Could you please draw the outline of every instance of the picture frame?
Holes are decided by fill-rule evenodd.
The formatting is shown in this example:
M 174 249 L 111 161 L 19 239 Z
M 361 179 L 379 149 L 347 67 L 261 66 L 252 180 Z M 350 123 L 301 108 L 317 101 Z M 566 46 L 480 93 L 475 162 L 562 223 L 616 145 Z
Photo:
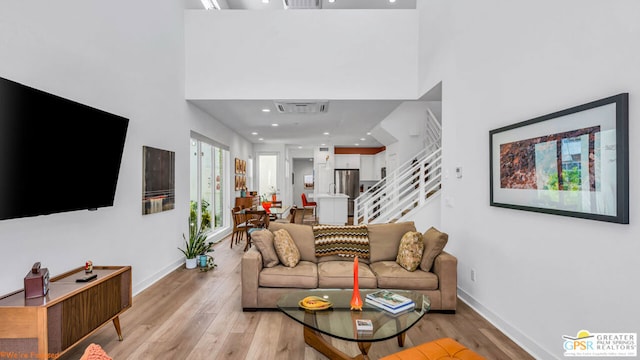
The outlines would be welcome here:
M 605 98 L 489 131 L 490 159 L 490 206 L 625 224 L 629 224 L 629 187 L 628 92 Z
M 314 189 L 314 178 L 312 174 L 308 174 L 303 176 L 304 182 L 303 181 L 305 190 L 310 190 Z
M 174 209 L 175 205 L 175 152 L 156 148 L 144 145 L 142 150 L 143 156 L 142 202 L 142 215 L 157 213 Z

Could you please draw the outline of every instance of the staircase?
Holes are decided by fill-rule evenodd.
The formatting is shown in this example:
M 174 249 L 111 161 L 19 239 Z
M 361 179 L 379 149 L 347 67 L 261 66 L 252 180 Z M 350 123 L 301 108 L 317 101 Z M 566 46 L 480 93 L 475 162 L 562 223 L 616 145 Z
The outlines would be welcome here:
M 404 163 L 356 199 L 354 203 L 354 223 L 361 224 L 396 222 L 401 221 L 436 198 L 441 189 L 441 127 L 440 122 L 431 111 L 427 109 L 427 116 L 423 135 L 425 147 L 410 160 Z

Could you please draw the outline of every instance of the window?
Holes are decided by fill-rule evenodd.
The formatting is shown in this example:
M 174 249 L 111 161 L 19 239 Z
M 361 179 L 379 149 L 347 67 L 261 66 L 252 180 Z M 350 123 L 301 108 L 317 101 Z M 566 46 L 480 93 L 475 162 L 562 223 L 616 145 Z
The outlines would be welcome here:
M 278 159 L 278 154 L 260 154 L 258 157 L 258 166 L 259 196 L 266 196 L 270 200 L 272 195 L 277 191 Z
M 223 227 L 230 222 L 224 211 L 225 194 L 229 194 L 227 180 L 226 171 L 229 160 L 229 154 L 228 150 L 219 146 L 212 141 L 200 136 L 195 137 L 192 133 L 191 144 L 190 167 L 190 221 L 206 229 L 215 230 Z

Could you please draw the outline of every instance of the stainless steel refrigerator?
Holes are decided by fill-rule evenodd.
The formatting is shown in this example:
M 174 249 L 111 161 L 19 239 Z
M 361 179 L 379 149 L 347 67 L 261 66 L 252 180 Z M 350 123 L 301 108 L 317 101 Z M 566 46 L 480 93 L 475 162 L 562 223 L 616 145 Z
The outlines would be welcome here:
M 348 216 L 354 216 L 354 201 L 359 195 L 359 170 L 355 169 L 335 169 L 334 176 L 335 185 L 336 189 L 336 193 L 341 193 L 345 194 L 349 196 L 348 203 Z

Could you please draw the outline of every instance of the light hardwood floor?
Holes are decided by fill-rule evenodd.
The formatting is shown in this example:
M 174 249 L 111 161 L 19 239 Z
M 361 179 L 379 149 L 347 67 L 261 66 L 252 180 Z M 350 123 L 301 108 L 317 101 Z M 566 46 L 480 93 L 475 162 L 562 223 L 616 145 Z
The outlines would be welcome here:
M 214 254 L 218 268 L 208 272 L 179 268 L 133 298 L 133 307 L 120 317 L 124 340 L 119 342 L 113 324 L 108 324 L 59 359 L 64 360 L 79 359 L 89 343 L 98 343 L 116 360 L 179 359 L 327 359 L 304 343 L 302 326 L 277 311 L 243 312 L 240 303 L 240 264 L 244 243 L 229 249 L 229 238 L 216 245 Z M 464 303 L 459 302 L 457 314 L 429 313 L 407 333 L 405 347 L 444 337 L 451 337 L 489 359 L 534 359 Z M 376 359 L 400 350 L 394 338 L 386 341 L 372 344 L 369 355 L 371 359 Z M 356 344 L 339 340 L 332 340 L 333 345 L 349 354 L 356 355 L 360 352 Z

